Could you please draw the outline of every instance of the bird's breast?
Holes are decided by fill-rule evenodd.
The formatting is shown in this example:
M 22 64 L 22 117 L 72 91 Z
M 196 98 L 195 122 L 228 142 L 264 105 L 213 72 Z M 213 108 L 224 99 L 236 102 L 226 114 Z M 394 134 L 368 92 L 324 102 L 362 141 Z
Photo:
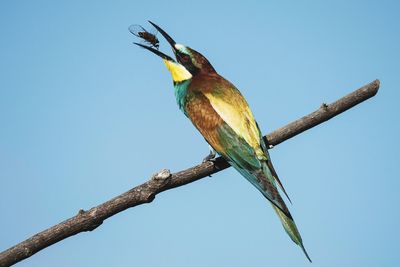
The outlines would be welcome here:
M 201 94 L 194 94 L 187 97 L 185 108 L 188 115 L 194 124 L 200 129 L 210 131 L 221 125 L 223 122 L 222 118 L 218 114 L 214 109 L 205 96 Z
M 208 100 L 205 96 L 199 93 L 189 93 L 186 97 L 185 109 L 185 113 L 190 119 L 194 125 L 200 132 L 211 146 L 218 152 L 221 153 L 223 149 L 220 142 L 220 138 L 218 130 L 224 122 L 222 119 L 214 109 Z

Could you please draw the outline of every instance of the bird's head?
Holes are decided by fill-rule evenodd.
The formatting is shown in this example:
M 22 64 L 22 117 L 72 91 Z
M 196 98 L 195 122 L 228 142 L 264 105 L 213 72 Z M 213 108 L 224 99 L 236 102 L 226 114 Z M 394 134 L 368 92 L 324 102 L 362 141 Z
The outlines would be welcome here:
M 175 56 L 176 60 L 154 48 L 149 46 L 144 45 L 139 43 L 134 43 L 150 51 L 159 56 L 163 59 L 165 64 L 170 72 L 171 72 L 174 83 L 179 83 L 188 80 L 197 75 L 201 73 L 215 73 L 214 69 L 207 59 L 200 53 L 188 47 L 181 44 L 177 44 L 166 32 L 157 25 L 149 21 L 163 36 L 168 42 L 171 46 Z

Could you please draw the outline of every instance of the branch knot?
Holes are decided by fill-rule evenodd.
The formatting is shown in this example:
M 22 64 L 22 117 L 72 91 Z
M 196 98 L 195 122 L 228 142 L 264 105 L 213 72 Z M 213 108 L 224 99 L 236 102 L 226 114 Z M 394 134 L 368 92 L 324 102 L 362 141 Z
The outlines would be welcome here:
M 171 173 L 169 169 L 162 169 L 162 170 L 155 174 L 151 177 L 151 180 L 166 180 L 170 178 L 171 177 Z

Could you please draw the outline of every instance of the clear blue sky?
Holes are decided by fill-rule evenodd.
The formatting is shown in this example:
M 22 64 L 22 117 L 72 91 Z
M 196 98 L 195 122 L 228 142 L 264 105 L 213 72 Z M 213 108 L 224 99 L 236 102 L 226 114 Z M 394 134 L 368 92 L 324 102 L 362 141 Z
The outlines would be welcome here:
M 97 1 L 0 1 L 0 214 L 0 250 L 4 250 L 40 231 L 76 214 L 80 208 L 86 209 L 101 203 L 145 181 L 162 167 L 177 171 L 200 162 L 207 152 L 207 144 L 176 106 L 170 75 L 159 58 L 133 45 L 134 38 L 127 29 L 130 24 L 147 24 L 148 18 L 166 29 L 178 42 L 189 45 L 207 56 L 218 72 L 235 84 L 247 98 L 264 133 L 269 132 L 318 108 L 322 102 L 330 102 L 377 78 L 381 79 L 381 90 L 377 96 L 355 108 L 274 148 L 271 153 L 276 168 L 293 202 L 291 209 L 314 264 L 310 265 L 300 250 L 287 236 L 267 201 L 243 178 L 232 169 L 186 186 L 159 195 L 153 203 L 128 210 L 108 220 L 94 232 L 80 234 L 41 251 L 18 266 L 230 266 L 399 266 L 399 203 L 399 116 L 400 8 L 396 1 L 264 1 L 246 1 L 242 3 L 205 1 Z M 171 52 L 164 42 L 160 50 Z

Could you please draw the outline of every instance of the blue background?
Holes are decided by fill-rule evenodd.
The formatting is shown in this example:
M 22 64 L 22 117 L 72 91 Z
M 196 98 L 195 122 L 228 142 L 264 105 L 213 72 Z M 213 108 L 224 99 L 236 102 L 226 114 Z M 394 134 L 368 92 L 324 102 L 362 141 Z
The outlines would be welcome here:
M 271 153 L 276 168 L 293 202 L 291 209 L 315 266 L 399 266 L 399 158 L 399 73 L 400 9 L 397 1 L 250 1 L 243 3 L 202 1 L 58 1 L 0 1 L 0 213 L 0 251 L 5 249 L 77 213 L 80 208 L 89 209 L 145 181 L 162 167 L 177 171 L 198 163 L 209 152 L 206 143 L 176 106 L 171 78 L 160 59 L 131 43 L 136 40 L 127 29 L 130 24 L 142 24 L 150 28 L 146 21 L 150 19 L 159 24 L 179 42 L 201 51 L 212 63 L 218 72 L 236 85 L 248 100 L 263 132 L 267 133 L 318 108 L 322 102 L 331 102 L 377 78 L 381 79 L 381 89 L 377 96 L 341 115 L 274 148 Z M 24 266 L 310 266 L 300 249 L 287 236 L 267 201 L 232 168 L 212 177 L 160 194 L 153 203 L 125 211 L 104 222 L 97 230 L 72 237 L 46 249 L 18 264 Z M 162 42 L 161 50 L 172 54 L 166 44 Z

